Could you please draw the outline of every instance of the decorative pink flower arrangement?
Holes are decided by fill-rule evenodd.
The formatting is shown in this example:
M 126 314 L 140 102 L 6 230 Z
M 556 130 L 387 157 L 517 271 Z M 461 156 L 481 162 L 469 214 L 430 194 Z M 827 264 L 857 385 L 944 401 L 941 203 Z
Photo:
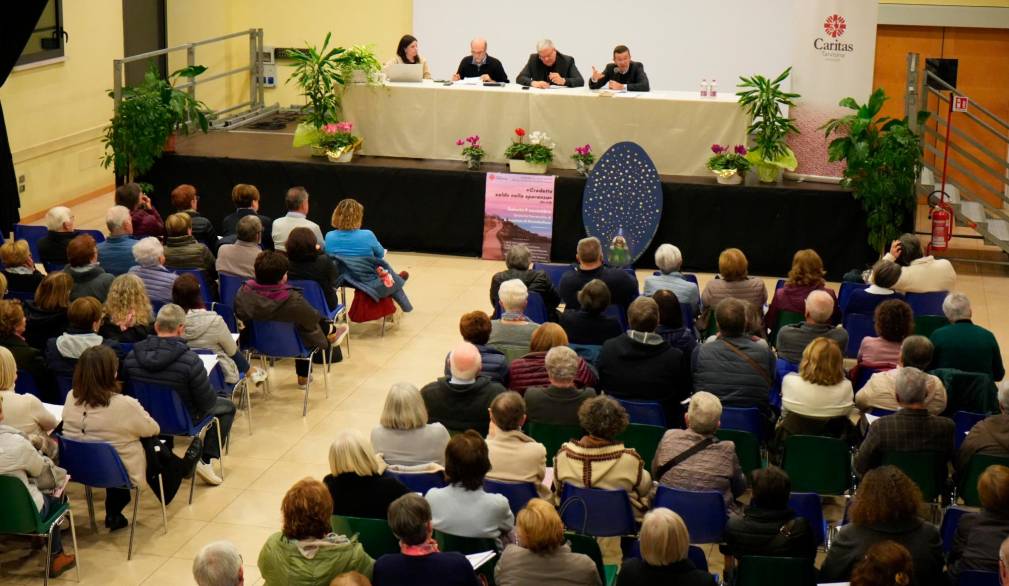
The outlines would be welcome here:
M 462 150 L 462 154 L 469 167 L 475 169 L 479 166 L 486 153 L 479 144 L 480 138 L 478 134 L 464 138 L 456 139 L 456 145 L 464 147 Z
M 707 162 L 707 168 L 716 172 L 733 172 L 744 173 L 750 168 L 751 164 L 745 157 L 748 151 L 744 145 L 734 145 L 731 150 L 728 146 L 724 146 L 717 144 L 712 144 L 710 149 L 713 154 Z

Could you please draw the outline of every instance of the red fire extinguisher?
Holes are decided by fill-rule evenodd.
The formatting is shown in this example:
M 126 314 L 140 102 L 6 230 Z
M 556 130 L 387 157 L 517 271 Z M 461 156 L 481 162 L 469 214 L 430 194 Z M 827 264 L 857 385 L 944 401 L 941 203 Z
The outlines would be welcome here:
M 952 236 L 954 219 L 952 207 L 945 200 L 940 199 L 932 210 L 931 215 L 932 226 L 931 231 L 931 239 L 929 247 L 929 251 L 943 251 L 947 249 L 950 240 Z

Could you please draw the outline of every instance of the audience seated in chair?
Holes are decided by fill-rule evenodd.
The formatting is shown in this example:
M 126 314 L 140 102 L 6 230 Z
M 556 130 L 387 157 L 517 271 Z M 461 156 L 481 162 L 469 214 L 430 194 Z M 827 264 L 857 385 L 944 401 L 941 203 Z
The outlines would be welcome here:
M 830 321 L 836 302 L 832 296 L 823 290 L 813 290 L 804 300 L 804 321 L 798 323 L 785 325 L 778 331 L 777 340 L 775 345 L 778 357 L 797 365 L 802 357 L 803 351 L 812 340 L 819 337 L 825 337 L 835 342 L 842 350 L 846 348 L 848 343 L 848 333 L 843 327 L 831 325 Z
M 69 326 L 63 334 L 48 341 L 45 356 L 47 366 L 57 376 L 72 377 L 78 360 L 86 349 L 101 345 L 108 347 L 120 358 L 122 354 L 118 342 L 112 339 L 106 339 L 97 333 L 101 321 L 102 305 L 93 297 L 82 297 L 72 302 L 68 311 Z
M 947 291 L 955 290 L 956 274 L 950 261 L 946 259 L 937 259 L 930 255 L 925 257 L 920 238 L 916 234 L 905 233 L 892 243 L 890 250 L 882 259 L 893 262 L 901 266 L 901 273 L 897 282 L 893 285 L 892 289 L 899 292 L 908 293 L 917 293 Z
M 291 280 L 300 280 L 315 281 L 320 286 L 329 308 L 334 310 L 339 304 L 337 289 L 340 283 L 340 273 L 333 259 L 324 253 L 313 232 L 304 226 L 292 229 L 285 243 L 286 253 L 290 262 L 288 277 Z
M 504 353 L 488 344 L 492 328 L 491 318 L 484 312 L 477 310 L 464 314 L 460 319 L 459 328 L 463 340 L 476 346 L 481 356 L 481 368 L 480 375 L 486 377 L 494 382 L 506 385 L 508 381 L 508 360 Z M 444 371 L 446 376 L 451 375 L 449 355 L 446 355 Z
M 215 229 L 211 221 L 197 211 L 199 197 L 195 188 L 188 184 L 183 184 L 176 187 L 170 194 L 171 205 L 176 212 L 187 214 L 190 218 L 193 237 L 199 242 L 206 245 L 212 252 L 216 252 L 218 245 L 218 237 Z
M 212 350 L 216 355 L 226 384 L 235 385 L 240 379 L 241 374 L 249 373 L 250 365 L 238 347 L 237 343 L 222 316 L 215 312 L 206 309 L 197 279 L 193 275 L 185 274 L 178 277 L 173 286 L 173 302 L 181 307 L 186 313 L 184 324 L 184 340 L 190 348 Z
M 135 398 L 122 395 L 116 378 L 120 362 L 110 347 L 99 345 L 87 349 L 79 356 L 73 377 L 73 390 L 67 396 L 63 409 L 63 433 L 65 437 L 81 441 L 98 441 L 110 443 L 120 456 L 134 486 L 143 488 L 146 484 L 146 457 L 140 438 L 157 436 L 160 430 L 158 423 L 152 418 Z M 128 526 L 128 521 L 122 512 L 131 499 L 131 490 L 122 488 L 106 488 L 105 527 L 114 531 Z
M 125 370 L 130 381 L 160 385 L 174 389 L 195 423 L 210 415 L 216 416 L 220 422 L 220 435 L 222 443 L 227 441 L 237 408 L 230 399 L 218 396 L 211 387 L 202 361 L 196 353 L 189 349 L 184 340 L 185 311 L 176 304 L 166 304 L 158 313 L 155 323 L 155 335 L 135 344 L 125 360 Z M 222 480 L 212 468 L 211 459 L 220 458 L 222 448 L 218 443 L 217 433 L 211 428 L 206 434 L 201 461 L 197 463 L 196 471 L 205 482 L 214 485 L 221 484 Z
M 858 314 L 873 315 L 876 307 L 882 302 L 892 299 L 902 299 L 903 295 L 894 291 L 893 288 L 900 276 L 901 270 L 900 266 L 893 262 L 885 260 L 880 260 L 871 269 L 869 286 L 863 289 L 859 287 L 850 293 L 845 306 L 841 308 L 844 314 Z
M 344 431 L 339 433 L 329 448 L 329 458 L 330 472 L 322 479 L 329 491 L 334 503 L 333 514 L 337 515 L 364 518 L 385 519 L 390 503 L 411 491 L 395 478 L 381 476 L 385 465 L 375 454 L 372 449 L 356 431 Z
M 951 419 L 930 415 L 924 405 L 927 395 L 927 374 L 916 368 L 904 366 L 896 377 L 896 395 L 900 410 L 893 414 L 876 420 L 870 427 L 853 461 L 854 468 L 861 475 L 882 464 L 883 454 L 889 452 L 931 452 L 936 455 L 937 463 L 948 463 L 953 459 L 955 424 Z
M 70 241 L 79 234 L 75 229 L 75 217 L 69 207 L 58 206 L 48 209 L 45 218 L 45 222 L 48 233 L 38 241 L 37 246 L 41 262 L 62 265 L 67 263 L 68 259 L 66 250 Z
M 684 322 L 682 307 L 675 294 L 668 290 L 660 289 L 651 296 L 658 306 L 659 312 L 659 323 L 655 332 L 674 348 L 678 349 L 687 357 L 691 356 L 698 342 L 695 330 L 692 326 L 687 326 Z
M 151 304 L 142 281 L 134 274 L 124 274 L 116 277 L 113 281 L 104 305 L 102 321 L 98 333 L 104 338 L 132 344 L 146 338 L 153 333 L 153 313 Z
M 182 213 L 170 215 L 165 223 L 166 233 L 164 252 L 165 260 L 165 267 L 171 269 L 199 269 L 203 272 L 206 283 L 211 289 L 213 297 L 216 293 L 216 259 L 210 249 L 204 244 L 198 241 L 193 237 L 191 219 L 188 214 Z
M 436 579 L 440 586 L 480 586 L 481 582 L 477 579 L 472 566 L 463 554 L 456 552 L 440 552 L 433 537 L 432 510 L 428 502 L 420 495 L 410 493 L 398 498 L 389 505 L 387 517 L 389 527 L 399 541 L 401 552 L 383 555 L 374 564 L 374 582 L 379 585 L 398 586 L 412 586 L 425 578 Z
M 508 545 L 502 553 L 495 568 L 495 583 L 499 586 L 521 586 L 540 583 L 555 586 L 601 586 L 600 576 L 596 565 L 589 556 L 571 551 L 571 547 L 566 543 L 562 521 L 556 509 L 548 501 L 538 498 L 530 500 L 516 516 L 516 529 L 517 543 Z
M 320 246 L 324 244 L 324 239 L 318 224 L 307 219 L 309 211 L 309 194 L 304 187 L 291 187 L 286 193 L 284 201 L 288 214 L 273 221 L 271 235 L 275 249 L 284 252 L 289 233 L 296 228 L 305 228 L 311 231 Z
M 20 394 L 15 391 L 18 367 L 12 353 L 6 347 L 0 346 L 0 400 L 3 404 L 4 424 L 14 428 L 29 438 L 35 445 L 42 446 L 42 451 L 52 456 L 56 454 L 55 443 L 49 436 L 61 421 L 46 409 L 39 398 L 31 394 Z
M 714 434 L 719 427 L 722 408 L 717 397 L 707 392 L 701 391 L 693 394 L 684 418 L 686 429 L 671 429 L 665 432 L 660 442 L 651 466 L 651 472 L 660 484 L 674 488 L 695 491 L 716 491 L 722 493 L 728 510 L 738 509 L 736 500 L 746 489 L 746 480 L 732 441 L 718 441 Z M 697 445 L 704 445 L 700 449 L 673 465 L 660 478 L 657 471 Z
M 798 372 L 789 373 L 782 379 L 781 413 L 776 430 L 775 443 L 783 448 L 785 440 L 789 435 L 811 435 L 835 437 L 852 441 L 856 435 L 851 420 L 855 413 L 851 380 L 845 377 L 843 370 L 843 358 L 841 350 L 833 341 L 826 338 L 815 338 L 804 350 Z
M 7 283 L 7 290 L 19 292 L 32 292 L 36 290 L 44 278 L 43 274 L 36 269 L 32 258 L 29 243 L 25 240 L 8 240 L 0 246 L 0 259 L 3 265 L 2 274 L 5 278 Z
M 129 269 L 129 273 L 135 275 L 140 278 L 151 301 L 164 304 L 171 301 L 171 293 L 174 282 L 178 275 L 165 268 L 165 251 L 163 246 L 156 237 L 145 237 L 133 246 L 132 252 L 137 264 Z
M 686 279 L 680 271 L 683 261 L 682 254 L 679 248 L 671 244 L 664 243 L 657 248 L 654 256 L 656 265 L 659 270 L 660 274 L 647 277 L 644 282 L 643 295 L 653 297 L 657 292 L 665 290 L 673 293 L 681 305 L 689 306 L 691 312 L 696 315 L 700 306 L 700 296 L 698 287 L 696 283 Z
M 577 265 L 575 270 L 564 274 L 559 284 L 559 294 L 565 305 L 565 312 L 577 310 L 581 307 L 578 294 L 586 284 L 595 279 L 602 280 L 608 287 L 611 297 L 611 303 L 626 308 L 638 295 L 638 285 L 636 279 L 622 269 L 604 266 L 601 242 L 595 237 L 586 237 L 578 242 L 576 255 Z
M 16 364 L 16 369 L 30 375 L 35 381 L 37 393 L 44 402 L 58 404 L 62 396 L 58 388 L 53 374 L 47 365 L 42 351 L 29 345 L 24 339 L 25 333 L 26 319 L 20 303 L 15 300 L 0 300 L 0 345 L 9 350 L 13 356 Z
M 579 309 L 567 309 L 561 314 L 560 323 L 566 333 L 571 344 L 600 346 L 609 339 L 620 336 L 624 331 L 619 321 L 615 318 L 602 313 L 611 305 L 611 295 L 608 287 L 601 279 L 592 279 L 583 286 L 578 292 Z
M 608 396 L 598 396 L 583 402 L 579 410 L 579 424 L 588 434 L 576 441 L 564 442 L 554 460 L 554 478 L 555 492 L 558 497 L 565 482 L 574 486 L 627 491 L 636 515 L 648 510 L 653 494 L 652 479 L 641 456 L 633 449 L 627 447 L 616 438 L 626 430 L 629 420 L 627 412 L 616 400 Z
M 502 495 L 484 492 L 483 480 L 491 467 L 486 441 L 475 431 L 470 429 L 453 437 L 447 445 L 445 459 L 445 478 L 448 485 L 442 488 L 431 488 L 425 496 L 431 507 L 433 529 L 447 534 L 463 537 L 495 539 L 500 545 L 514 541 L 511 534 L 514 527 L 514 517 L 506 497 Z
M 676 584 L 680 586 L 713 586 L 717 583 L 714 576 L 703 570 L 696 568 L 688 558 L 689 542 L 689 533 L 684 521 L 677 513 L 665 508 L 657 508 L 645 514 L 640 533 L 640 542 L 641 558 L 632 558 L 624 560 L 617 578 L 617 586 L 650 586 L 658 584 Z
M 998 547 L 1009 535 L 1009 467 L 1001 465 L 993 465 L 988 467 L 981 475 L 978 482 L 978 491 L 981 502 L 981 511 L 964 514 L 960 519 L 947 560 L 951 578 L 955 581 L 963 571 L 971 570 L 975 571 L 998 572 Z
M 237 547 L 229 541 L 214 541 L 203 546 L 194 559 L 192 566 L 193 578 L 198 586 L 244 586 L 244 570 L 242 557 Z
M 364 551 L 363 545 L 351 536 L 340 535 L 332 532 L 331 519 L 333 504 L 329 491 L 323 483 L 311 478 L 304 478 L 293 485 L 287 492 L 282 502 L 283 527 L 281 531 L 273 534 L 267 539 L 259 553 L 257 565 L 267 584 L 282 584 L 292 586 L 314 586 L 325 584 L 338 575 L 348 571 L 358 571 L 371 579 L 375 561 Z
M 667 420 L 676 421 L 682 411 L 679 403 L 691 392 L 691 376 L 688 358 L 679 350 L 672 347 L 655 332 L 658 325 L 659 313 L 658 306 L 654 300 L 648 297 L 640 297 L 632 302 L 628 310 L 629 329 L 627 333 L 604 343 L 596 361 L 599 371 L 599 385 L 606 393 L 621 399 L 661 402 L 666 410 Z
M 701 300 L 706 312 L 698 326 L 700 330 L 707 327 L 709 320 L 713 318 L 714 310 L 722 300 L 729 298 L 737 299 L 748 304 L 748 311 L 755 317 L 763 315 L 763 306 L 768 299 L 767 289 L 762 279 L 748 275 L 748 260 L 743 252 L 736 248 L 729 248 L 720 253 L 718 261 L 718 275 L 707 284 L 702 293 Z M 762 329 L 762 320 L 758 327 Z
M 724 407 L 744 408 L 757 407 L 770 422 L 772 416 L 768 396 L 775 370 L 775 356 L 757 337 L 745 335 L 748 306 L 744 301 L 730 297 L 721 301 L 714 311 L 719 330 L 718 335 L 697 347 L 692 358 L 694 383 L 694 389 L 708 391 L 717 396 Z
M 372 429 L 370 437 L 372 446 L 387 464 L 401 466 L 421 466 L 433 463 L 444 466 L 444 453 L 450 436 L 444 425 L 439 422 L 428 423 L 429 417 L 423 398 L 417 388 L 410 384 L 401 382 L 393 384 L 386 396 L 382 413 L 379 420 L 379 425 Z
M 897 368 L 874 373 L 862 388 L 856 392 L 854 400 L 857 407 L 863 411 L 869 411 L 876 408 L 891 411 L 895 411 L 899 409 L 895 391 L 897 378 L 903 367 L 913 367 L 925 372 L 929 369 L 933 358 L 933 345 L 929 339 L 923 336 L 910 335 L 901 344 L 900 357 Z M 945 411 L 947 403 L 947 394 L 941 380 L 933 375 L 927 374 L 927 392 L 924 404 L 931 415 L 940 415 Z
M 528 388 L 524 396 L 529 421 L 553 425 L 575 426 L 579 424 L 578 411 L 583 402 L 596 396 L 596 391 L 590 387 L 578 388 L 575 379 L 584 362 L 572 349 L 566 346 L 557 346 L 546 352 L 544 363 L 550 385 Z
M 536 328 L 531 337 L 529 353 L 512 361 L 509 366 L 508 383 L 508 388 L 521 394 L 531 387 L 540 387 L 549 385 L 549 379 L 545 366 L 545 357 L 547 352 L 554 347 L 567 346 L 568 340 L 563 328 L 555 323 L 547 322 Z M 574 381 L 578 387 L 595 387 L 598 381 L 596 374 L 582 358 Z
M 262 234 L 268 236 L 263 238 L 261 243 L 264 250 L 273 250 L 272 231 L 272 219 L 259 213 L 260 193 L 254 185 L 244 184 L 236 184 L 232 190 L 231 198 L 236 207 L 236 211 L 226 216 L 222 222 L 223 236 L 221 244 L 234 242 L 234 237 L 237 232 L 237 225 L 241 218 L 252 215 L 257 217 L 260 221 L 262 226 Z
M 256 215 L 249 215 L 240 219 L 237 224 L 237 238 L 233 244 L 221 244 L 218 249 L 215 267 L 219 273 L 226 273 L 239 276 L 248 279 L 254 278 L 254 261 L 262 250 L 260 244 L 263 230 L 262 223 Z
M 496 396 L 490 406 L 490 426 L 486 441 L 491 468 L 486 477 L 498 480 L 535 484 L 540 497 L 548 498 L 551 490 L 543 484 L 546 464 L 546 448 L 523 432 L 522 427 L 526 421 L 526 406 L 522 396 L 512 390 Z
M 440 378 L 424 386 L 421 392 L 428 414 L 430 423 L 441 423 L 449 430 L 455 432 L 473 429 L 482 434 L 487 434 L 489 422 L 488 408 L 495 397 L 506 390 L 503 386 L 481 375 L 481 358 L 479 350 L 472 344 L 463 341 L 453 349 L 449 357 L 451 375 Z
M 160 239 L 165 236 L 165 230 L 164 223 L 157 209 L 153 206 L 149 197 L 143 193 L 138 183 L 128 183 L 117 188 L 115 192 L 115 204 L 127 208 L 130 212 L 133 234 L 136 238 L 153 237 Z
M 877 337 L 869 336 L 863 338 L 857 354 L 857 359 L 859 363 L 887 364 L 896 366 L 899 361 L 901 344 L 905 338 L 913 333 L 914 327 L 913 313 L 911 307 L 905 302 L 901 300 L 888 300 L 877 306 L 874 316 L 874 325 Z
M 109 232 L 108 238 L 97 245 L 99 263 L 106 272 L 115 275 L 125 274 L 137 264 L 132 251 L 136 241 L 132 236 L 133 232 L 132 222 L 129 209 L 121 205 L 116 205 L 109 209 L 106 215 L 106 225 Z
M 1005 371 L 998 342 L 992 332 L 971 322 L 972 314 L 969 298 L 961 293 L 950 293 L 943 302 L 943 311 L 950 324 L 934 331 L 930 338 L 935 347 L 933 368 L 953 368 L 965 371 L 985 373 L 991 376 L 995 382 L 1004 379 Z
M 493 307 L 497 308 L 499 304 L 499 288 L 503 282 L 514 279 L 519 279 L 525 284 L 529 292 L 537 292 L 542 298 L 552 322 L 558 320 L 557 307 L 560 302 L 560 298 L 551 281 L 544 271 L 532 269 L 531 253 L 525 244 L 514 244 L 508 250 L 505 255 L 506 270 L 494 274 L 491 281 L 490 290 L 490 300 Z
M 875 543 L 867 550 L 864 558 L 855 565 L 851 573 L 851 586 L 887 586 L 914 583 L 914 566 L 911 554 L 906 547 L 894 541 L 886 540 Z
M 780 312 L 787 311 L 804 314 L 806 308 L 805 301 L 813 291 L 822 291 L 831 297 L 832 303 L 831 314 L 827 322 L 832 325 L 840 324 L 841 314 L 834 291 L 826 287 L 825 278 L 826 273 L 821 258 L 814 249 L 802 249 L 794 254 L 791 268 L 784 286 L 776 290 L 764 318 L 764 326 L 773 332 L 777 327 Z
M 27 343 L 40 351 L 44 351 L 48 340 L 61 334 L 68 326 L 67 312 L 70 302 L 70 292 L 73 286 L 73 279 L 63 271 L 47 274 L 35 293 L 34 301 L 24 304 L 24 314 L 27 318 L 25 330 L 23 336 Z
M 80 234 L 71 240 L 66 249 L 69 262 L 64 271 L 71 276 L 74 282 L 70 296 L 71 300 L 89 296 L 95 298 L 101 302 L 105 301 L 114 276 L 106 272 L 98 263 L 98 257 L 95 239 L 89 234 Z
M 868 549 L 878 542 L 892 540 L 906 547 L 913 559 L 915 584 L 923 586 L 943 586 L 947 584 L 943 569 L 944 562 L 939 531 L 935 526 L 922 520 L 918 514 L 922 499 L 921 492 L 911 479 L 896 467 L 885 466 L 868 472 L 859 485 L 849 511 L 850 522 L 842 527 L 833 541 L 818 575 L 818 583 L 845 581 L 849 579 L 856 564 L 864 559 Z
M 956 471 L 961 475 L 966 473 L 972 457 L 977 454 L 997 456 L 1009 458 L 1009 385 L 1003 385 L 998 391 L 999 413 L 988 417 L 975 424 L 963 440 L 956 458 Z
M 528 291 L 524 283 L 518 279 L 512 279 L 501 284 L 499 291 L 500 300 L 502 311 L 500 319 L 492 320 L 492 327 L 488 344 L 505 354 L 509 362 L 528 353 L 532 335 L 539 325 L 527 318 L 524 314 L 528 300 Z

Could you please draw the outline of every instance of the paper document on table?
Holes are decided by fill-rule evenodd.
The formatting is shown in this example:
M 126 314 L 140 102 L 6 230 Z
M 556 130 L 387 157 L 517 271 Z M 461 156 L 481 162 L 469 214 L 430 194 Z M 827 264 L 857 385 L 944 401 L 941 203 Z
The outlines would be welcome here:
M 44 408 L 55 417 L 58 421 L 62 421 L 62 414 L 64 407 L 63 405 L 58 405 L 46 403 L 43 403 Z
M 471 85 L 475 86 L 478 85 L 482 85 L 482 79 L 479 77 L 473 77 L 469 78 L 464 78 L 453 83 L 460 85 Z
M 866 413 L 865 416 L 867 423 L 870 425 L 880 418 L 880 416 L 873 415 L 870 413 Z
M 622 90 L 614 93 L 614 97 L 619 98 L 636 98 L 640 97 L 640 93 L 629 92 L 626 90 Z
M 474 570 L 479 568 L 487 562 L 494 558 L 496 554 L 493 550 L 490 550 L 485 552 L 470 554 L 466 555 L 467 560 L 470 562 Z
M 198 354 L 203 364 L 208 375 L 210 374 L 214 367 L 218 364 L 219 360 L 218 356 L 215 354 L 210 355 L 206 354 Z
M 238 333 L 232 333 L 231 335 L 237 344 L 240 334 Z

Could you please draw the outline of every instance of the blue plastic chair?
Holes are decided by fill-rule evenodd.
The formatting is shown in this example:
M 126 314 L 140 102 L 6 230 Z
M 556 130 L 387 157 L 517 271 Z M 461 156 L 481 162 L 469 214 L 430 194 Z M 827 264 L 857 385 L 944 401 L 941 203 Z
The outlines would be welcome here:
M 23 303 L 32 302 L 34 301 L 35 291 L 18 291 L 8 290 L 6 293 L 6 297 L 9 299 L 14 299 L 19 300 Z
M 234 307 L 234 299 L 238 291 L 241 287 L 248 279 L 244 277 L 224 272 L 218 272 L 219 278 L 221 302 L 231 307 Z
M 547 323 L 548 319 L 548 312 L 543 298 L 537 291 L 528 292 L 527 306 L 524 313 L 528 319 L 539 324 Z M 491 319 L 499 319 L 503 310 L 499 303 L 494 309 Z
M 18 370 L 14 389 L 16 394 L 31 394 L 42 400 L 43 396 L 33 375 L 29 371 Z
M 67 396 L 72 388 L 72 376 L 62 375 L 57 374 L 55 377 L 57 383 L 57 387 L 60 392 L 62 401 L 65 402 Z
M 846 314 L 843 320 L 843 327 L 848 333 L 848 342 L 844 356 L 851 358 L 856 358 L 863 338 L 876 335 L 873 316 L 860 314 Z
M 203 269 L 198 269 L 169 268 L 170 271 L 178 275 L 189 274 L 195 277 L 200 286 L 201 295 L 203 299 L 205 307 L 210 307 L 214 301 L 213 292 L 209 287 Z
M 69 501 L 65 500 L 47 512 L 47 517 L 43 518 L 25 484 L 15 476 L 0 475 L 0 501 L 4 502 L 0 510 L 0 535 L 37 536 L 45 539 L 45 573 L 44 584 L 48 584 L 51 567 L 49 561 L 51 557 L 52 533 L 60 530 L 59 525 L 65 517 L 69 520 L 75 553 L 78 557 L 75 569 L 77 582 L 80 582 L 80 552 L 77 544 L 75 524 Z
M 561 493 L 560 515 L 566 527 L 579 533 L 596 537 L 607 537 L 633 535 L 638 532 L 630 500 L 627 492 L 619 489 L 613 490 L 579 487 L 564 482 Z
M 47 274 L 49 274 L 62 271 L 67 265 L 61 262 L 53 262 L 43 261 L 42 264 L 45 269 Z
M 849 300 L 852 293 L 857 290 L 863 290 L 869 287 L 869 284 L 849 282 L 842 282 L 838 294 L 838 306 L 844 313 L 845 311 Z
M 95 239 L 96 244 L 104 242 L 106 238 L 105 234 L 99 230 L 93 229 L 78 229 L 77 232 L 90 235 Z
M 870 367 L 863 363 L 864 364 L 859 365 L 857 371 L 857 375 L 853 383 L 853 389 L 855 393 L 862 389 L 873 375 L 884 370 L 876 368 Z
M 998 572 L 989 572 L 974 570 L 964 570 L 958 577 L 957 586 L 1000 586 L 1000 579 Z
M 691 543 L 719 543 L 723 540 L 724 529 L 728 516 L 724 498 L 721 492 L 715 491 L 695 491 L 672 488 L 661 484 L 657 490 L 654 502 L 654 508 L 662 507 L 667 508 L 679 514 L 683 519 L 689 531 Z
M 602 345 L 574 344 L 569 344 L 569 347 L 576 352 L 576 354 L 587 362 L 595 366 Z
M 880 408 L 873 407 L 875 408 L 870 409 L 869 413 L 877 417 L 883 417 L 892 415 L 897 411 Z
M 128 561 L 132 558 L 133 539 L 140 499 L 140 486 L 133 485 L 124 464 L 119 455 L 111 444 L 105 442 L 76 440 L 58 436 L 60 448 L 60 466 L 66 469 L 71 480 L 84 485 L 90 521 L 94 532 L 98 531 L 95 519 L 92 488 L 119 488 L 133 491 L 133 512 L 130 524 L 130 535 L 128 549 Z M 168 532 L 166 506 L 161 498 L 161 504 L 164 528 L 166 536 Z M 162 476 L 158 475 L 159 488 L 163 494 Z
M 210 309 L 222 317 L 228 328 L 231 333 L 239 333 L 238 329 L 236 316 L 232 307 L 220 302 L 215 302 L 211 304 Z
M 757 407 L 753 407 L 741 408 L 723 407 L 720 422 L 720 427 L 727 429 L 732 429 L 749 432 L 757 437 L 760 442 L 765 441 L 765 418 Z
M 634 423 L 650 425 L 666 428 L 668 427 L 664 408 L 661 403 L 654 401 L 638 401 L 626 400 L 617 398 L 618 402 L 624 407 L 628 414 L 630 423 Z
M 606 316 L 611 317 L 617 320 L 621 326 L 622 330 L 626 331 L 629 327 L 626 312 L 626 308 L 615 304 L 611 304 L 601 313 Z
M 776 283 L 775 290 L 776 291 L 783 288 L 785 284 L 785 279 L 778 279 Z
M 781 409 L 781 396 L 782 382 L 785 376 L 790 373 L 798 372 L 798 364 L 792 363 L 782 358 L 777 358 L 776 363 L 774 382 L 769 393 L 770 404 L 778 409 Z
M 940 527 L 940 532 L 942 540 L 943 551 L 946 555 L 951 551 L 955 534 L 961 518 L 966 513 L 971 512 L 957 505 L 953 505 L 945 509 Z
M 443 472 L 422 472 L 416 473 L 396 472 L 386 468 L 384 476 L 398 479 L 401 482 L 412 491 L 425 495 L 431 488 L 441 488 L 447 486 Z
M 496 480 L 485 478 L 484 483 L 484 490 L 489 493 L 501 494 L 507 498 L 513 514 L 517 515 L 519 511 L 523 509 L 530 500 L 539 496 L 535 484 L 528 482 L 514 482 L 510 481 Z
M 338 341 L 338 344 L 345 340 L 347 344 L 347 355 L 350 356 L 350 328 L 349 317 L 347 313 L 345 304 L 338 304 L 335 308 L 330 308 L 326 299 L 325 294 L 321 287 L 317 282 L 308 280 L 294 280 L 288 282 L 290 286 L 300 288 L 307 302 L 315 308 L 322 315 L 327 319 L 331 321 L 344 323 L 347 327 L 343 339 Z
M 910 305 L 915 316 L 928 315 L 944 316 L 942 304 L 948 294 L 947 290 L 939 292 L 917 293 L 907 293 L 904 300 Z
M 224 444 L 221 437 L 220 423 L 216 416 L 208 415 L 195 424 L 175 390 L 168 386 L 134 380 L 128 383 L 129 391 L 159 425 L 161 435 L 204 438 L 211 424 L 215 424 L 219 447 L 222 451 L 219 460 L 221 478 L 224 479 Z M 189 504 L 192 504 L 196 476 L 194 472 L 191 482 L 189 498 Z
M 963 411 L 958 411 L 953 415 L 953 419 L 956 426 L 955 437 L 955 446 L 958 451 L 963 442 L 967 433 L 973 428 L 973 426 L 987 417 L 985 414 Z
M 805 518 L 814 535 L 816 546 L 826 545 L 828 532 L 827 525 L 822 509 L 821 498 L 818 493 L 806 492 L 794 492 L 790 494 L 788 506 L 800 517 Z
M 14 240 L 25 240 L 28 242 L 32 258 L 40 261 L 41 257 L 38 247 L 38 241 L 48 235 L 48 228 L 45 226 L 29 225 L 19 223 L 14 225 Z
M 312 359 L 319 350 L 307 348 L 303 343 L 294 323 L 271 321 L 252 321 L 245 324 L 249 331 L 250 345 L 254 353 L 258 354 L 263 358 L 283 358 L 304 359 L 308 360 L 309 368 L 309 382 L 305 389 L 303 412 L 303 416 L 307 416 L 308 396 L 313 376 L 314 367 Z M 326 396 L 328 399 L 329 383 L 325 373 L 328 369 L 328 352 L 322 351 L 324 373 L 323 377 Z
M 687 558 L 696 568 L 704 571 L 708 571 L 708 562 L 702 548 L 695 545 L 689 545 L 688 548 Z M 640 539 L 636 539 L 630 546 L 625 558 L 643 559 L 640 552 Z
M 570 271 L 574 271 L 574 264 L 554 263 L 537 263 L 539 262 L 533 264 L 533 269 L 544 271 L 547 275 L 556 290 L 559 286 L 562 278 L 564 274 Z

